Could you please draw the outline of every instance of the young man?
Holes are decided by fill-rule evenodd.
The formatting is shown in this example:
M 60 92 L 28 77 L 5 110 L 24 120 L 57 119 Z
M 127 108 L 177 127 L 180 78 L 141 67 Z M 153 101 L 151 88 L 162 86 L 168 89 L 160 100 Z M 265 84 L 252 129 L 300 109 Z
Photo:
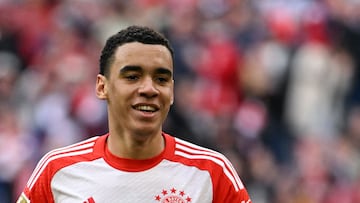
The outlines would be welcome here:
M 89 203 L 134 203 L 138 202 L 197 203 L 250 203 L 251 201 L 245 188 L 229 160 L 219 153 L 184 141 L 162 132 L 162 125 L 174 100 L 173 61 L 173 52 L 166 38 L 150 28 L 137 26 L 131 26 L 108 38 L 100 59 L 100 72 L 97 77 L 96 84 L 96 94 L 99 99 L 106 100 L 108 105 L 109 134 L 98 136 L 70 146 L 54 150 L 45 155 L 39 162 L 19 199 L 17 203 L 30 202 L 38 203 L 53 202 L 72 203 L 76 202 Z

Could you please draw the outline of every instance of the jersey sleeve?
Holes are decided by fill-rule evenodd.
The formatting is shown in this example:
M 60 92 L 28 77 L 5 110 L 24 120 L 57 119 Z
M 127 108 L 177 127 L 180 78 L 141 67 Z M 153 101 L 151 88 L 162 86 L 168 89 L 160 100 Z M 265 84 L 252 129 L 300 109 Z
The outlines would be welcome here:
M 239 177 L 239 176 L 228 159 L 224 157 L 225 163 L 225 167 L 220 170 L 213 170 L 213 178 L 214 184 L 213 182 L 214 192 L 214 203 L 252 203 L 249 195 L 245 187 Z
M 237 173 L 229 159 L 222 154 L 216 151 L 206 148 L 175 138 L 175 155 L 178 156 L 176 160 L 185 164 L 189 166 L 195 166 L 201 170 L 208 171 L 210 176 L 211 176 L 213 201 L 211 203 L 250 203 L 252 202 L 245 187 L 239 177 Z
M 41 203 L 50 203 L 54 202 L 50 185 L 51 181 L 51 173 L 49 167 L 45 167 L 43 170 L 39 162 L 38 165 L 33 172 L 33 173 L 27 183 L 22 193 L 17 201 L 17 203 L 28 203 L 32 202 Z
M 223 174 L 219 177 L 218 183 L 215 188 L 214 193 L 214 203 L 250 203 L 252 202 L 246 189 L 242 184 L 240 188 L 235 188 L 233 183 Z
M 53 180 L 54 175 L 60 170 L 77 162 L 95 159 L 102 155 L 94 155 L 94 148 L 95 144 L 100 136 L 96 136 L 81 142 L 68 146 L 52 150 L 42 157 L 42 158 L 38 163 L 32 174 L 29 179 L 17 203 L 53 203 L 55 199 L 51 185 Z M 104 142 L 107 136 L 103 136 L 102 139 Z M 101 147 L 99 144 L 99 148 Z

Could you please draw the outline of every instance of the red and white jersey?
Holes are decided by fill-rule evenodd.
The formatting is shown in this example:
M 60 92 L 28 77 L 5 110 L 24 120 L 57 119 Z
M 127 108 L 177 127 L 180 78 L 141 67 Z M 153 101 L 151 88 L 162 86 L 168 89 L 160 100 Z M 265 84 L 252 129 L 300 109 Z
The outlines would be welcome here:
M 145 160 L 135 160 L 119 158 L 110 153 L 107 147 L 106 142 L 108 135 L 94 137 L 70 146 L 51 151 L 44 156 L 39 162 L 19 199 L 17 203 L 51 203 L 55 202 L 68 203 L 78 202 L 83 203 L 134 203 L 138 202 L 157 203 L 251 203 L 248 193 L 228 159 L 219 153 L 173 137 L 164 133 L 166 146 L 161 154 L 153 158 Z

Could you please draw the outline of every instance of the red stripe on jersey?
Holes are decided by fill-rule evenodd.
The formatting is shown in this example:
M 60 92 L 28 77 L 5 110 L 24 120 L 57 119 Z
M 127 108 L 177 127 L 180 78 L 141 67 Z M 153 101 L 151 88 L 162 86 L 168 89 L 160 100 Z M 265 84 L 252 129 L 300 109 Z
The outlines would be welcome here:
M 213 162 L 222 167 L 224 173 L 232 183 L 236 191 L 239 191 L 240 189 L 244 189 L 244 186 L 241 181 L 235 170 L 230 162 L 225 156 L 218 152 L 205 148 L 201 147 L 185 141 L 175 138 L 176 143 L 175 146 L 175 154 L 189 159 L 204 159 L 209 160 Z
M 90 153 L 93 151 L 93 147 L 98 137 L 97 135 L 97 137 L 93 137 L 84 141 L 71 145 L 61 148 L 53 150 L 47 153 L 39 162 L 33 172 L 27 183 L 27 188 L 31 189 L 39 177 L 50 161 L 60 158 L 69 156 L 73 156 L 78 155 Z

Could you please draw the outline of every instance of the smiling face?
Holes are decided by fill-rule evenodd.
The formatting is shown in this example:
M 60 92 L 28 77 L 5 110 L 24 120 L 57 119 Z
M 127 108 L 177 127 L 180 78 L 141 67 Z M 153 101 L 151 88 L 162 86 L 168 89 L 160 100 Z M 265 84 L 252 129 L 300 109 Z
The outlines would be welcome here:
M 97 76 L 96 91 L 98 98 L 107 100 L 108 104 L 109 124 L 110 133 L 144 135 L 161 134 L 162 125 L 167 115 L 173 100 L 173 88 L 174 84 L 173 77 L 173 66 L 171 53 L 166 47 L 161 45 L 145 44 L 137 42 L 131 42 L 118 47 L 114 55 L 114 59 L 110 67 L 108 76 L 100 75 Z

